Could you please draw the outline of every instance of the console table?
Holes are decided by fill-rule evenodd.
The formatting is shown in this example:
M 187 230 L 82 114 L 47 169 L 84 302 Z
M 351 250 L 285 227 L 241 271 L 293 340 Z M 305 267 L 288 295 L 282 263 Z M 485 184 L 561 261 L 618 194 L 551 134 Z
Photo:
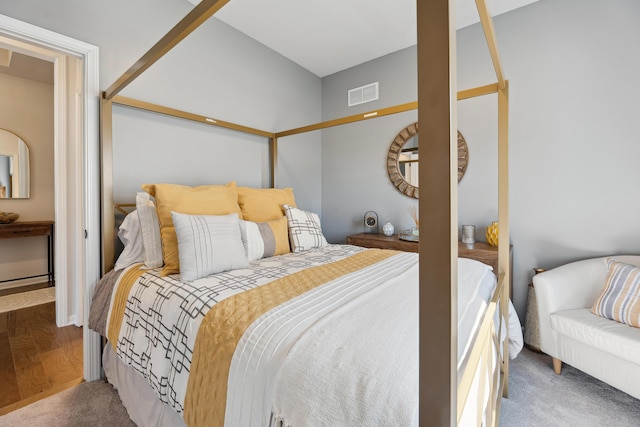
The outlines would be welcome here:
M 46 274 L 42 274 L 5 280 L 0 281 L 0 283 L 8 282 L 18 280 L 47 276 L 49 282 L 53 282 L 55 278 L 54 269 L 54 221 L 27 221 L 23 222 L 17 222 L 6 224 L 0 224 L 0 239 L 17 238 L 40 236 L 47 236 L 48 269 Z

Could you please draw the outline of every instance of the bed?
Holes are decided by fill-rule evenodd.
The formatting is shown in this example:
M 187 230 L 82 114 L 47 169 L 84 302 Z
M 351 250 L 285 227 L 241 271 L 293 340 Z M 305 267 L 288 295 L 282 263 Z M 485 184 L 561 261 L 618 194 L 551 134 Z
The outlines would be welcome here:
M 163 267 L 145 268 L 152 256 L 144 252 L 144 237 L 165 235 L 136 210 L 125 217 L 119 233 L 125 247 L 114 269 L 103 277 L 94 294 L 89 326 L 108 339 L 102 359 L 106 377 L 116 387 L 131 416 L 137 425 L 225 425 L 229 426 L 418 425 L 418 254 L 327 243 L 316 215 L 286 205 L 286 241 L 295 251 L 276 255 L 244 229 L 256 223 L 234 218 L 236 243 L 240 242 L 244 262 L 215 274 L 193 276 L 187 258 L 180 256 L 180 273 L 162 275 Z M 498 283 L 490 266 L 463 257 L 459 261 L 458 336 L 457 370 L 463 372 L 470 359 L 471 347 Z M 522 347 L 520 324 L 511 305 L 509 353 L 514 358 Z M 198 248 L 210 248 L 209 234 L 220 241 L 222 231 L 200 225 L 197 229 Z M 461 416 L 460 425 L 473 425 L 476 415 L 476 408 Z M 209 227 L 224 227 L 227 215 L 205 216 L 215 222 Z M 140 194 L 137 204 L 140 213 L 153 202 Z M 477 380 L 473 392 L 490 396 L 483 389 L 488 383 Z M 184 240 L 179 221 L 175 223 L 178 245 Z M 225 252 L 233 252 L 233 243 L 223 242 Z M 265 195 L 282 190 L 254 190 Z M 491 323 L 501 327 L 496 311 Z M 503 329 L 499 339 L 501 343 L 508 338 Z M 197 259 L 201 254 L 188 254 Z M 198 219 L 203 215 L 187 215 Z
M 503 77 L 491 19 L 483 0 L 476 1 L 498 83 L 455 92 L 455 39 L 450 28 L 449 2 L 445 0 L 434 2 L 417 2 L 418 34 L 418 101 L 349 117 L 280 132 L 258 130 L 212 118 L 118 96 L 123 89 L 227 2 L 222 0 L 204 0 L 103 93 L 101 108 L 103 231 L 104 272 L 109 270 L 114 262 L 112 231 L 114 223 L 111 166 L 113 103 L 263 136 L 269 141 L 271 187 L 277 186 L 278 139 L 301 133 L 378 117 L 418 108 L 418 118 L 423 140 L 434 141 L 425 147 L 426 161 L 419 163 L 420 182 L 438 183 L 421 189 L 420 200 L 427 207 L 420 210 L 419 219 L 424 232 L 419 244 L 420 256 L 417 260 L 419 282 L 418 349 L 419 378 L 418 389 L 420 423 L 475 425 L 497 425 L 501 398 L 508 394 L 508 359 L 507 320 L 509 316 L 509 284 L 508 151 L 508 83 Z M 458 289 L 462 285 L 457 279 L 457 190 L 454 175 L 457 157 L 455 151 L 456 132 L 455 101 L 497 93 L 498 115 L 498 214 L 500 239 L 497 283 L 478 315 L 478 324 L 473 330 L 461 362 L 458 366 L 458 326 L 456 317 Z M 122 396 L 131 391 L 133 399 L 138 399 L 137 388 L 126 381 L 118 386 Z M 99 368 L 99 362 L 92 352 L 88 362 L 92 372 Z M 94 288 L 87 289 L 87 298 L 93 297 Z

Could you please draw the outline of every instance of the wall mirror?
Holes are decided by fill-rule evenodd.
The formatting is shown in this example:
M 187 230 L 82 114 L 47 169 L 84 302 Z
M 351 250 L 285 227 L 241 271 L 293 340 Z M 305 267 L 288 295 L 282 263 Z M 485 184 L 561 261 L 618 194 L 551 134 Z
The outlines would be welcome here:
M 29 150 L 25 142 L 18 136 L 6 130 L 0 129 L 0 199 L 9 198 L 30 198 L 30 185 Z
M 419 163 L 418 140 L 418 122 L 406 126 L 394 139 L 389 149 L 387 157 L 387 169 L 389 177 L 394 186 L 402 193 L 410 197 L 418 199 L 418 167 Z M 458 130 L 457 137 L 458 168 L 458 183 L 462 178 L 466 170 L 468 162 L 468 146 L 462 134 Z

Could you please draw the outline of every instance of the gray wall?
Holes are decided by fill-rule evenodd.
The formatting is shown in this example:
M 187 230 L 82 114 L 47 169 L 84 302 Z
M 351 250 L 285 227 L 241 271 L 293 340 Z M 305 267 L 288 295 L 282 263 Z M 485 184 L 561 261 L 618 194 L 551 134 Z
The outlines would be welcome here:
M 527 287 L 534 267 L 551 268 L 573 260 L 609 254 L 640 253 L 640 199 L 633 196 L 640 177 L 640 146 L 634 124 L 638 115 L 637 99 L 640 94 L 640 57 L 636 54 L 640 33 L 640 3 L 634 0 L 594 1 L 541 1 L 495 18 L 496 34 L 506 76 L 510 81 L 510 193 L 511 239 L 514 249 L 514 303 L 524 321 Z M 416 119 L 414 114 L 399 115 L 323 131 L 323 221 L 330 242 L 344 241 L 346 235 L 362 231 L 361 218 L 365 211 L 375 209 L 383 221 L 390 220 L 400 229 L 412 225 L 406 209 L 415 203 L 392 187 L 386 175 L 385 156 L 392 139 L 398 131 Z M 484 240 L 484 227 L 497 218 L 497 161 L 496 96 L 492 96 L 458 102 L 458 127 L 468 141 L 470 156 L 467 173 L 459 185 L 459 224 L 477 224 L 478 238 Z M 336 74 L 323 79 L 323 120 L 416 100 L 415 49 L 411 48 Z M 465 89 L 496 81 L 480 26 L 475 25 L 458 31 L 458 89 Z M 380 101 L 351 108 L 346 107 L 346 89 L 380 80 Z
M 400 194 L 389 180 L 386 170 L 386 155 L 392 140 L 407 125 L 417 120 L 417 111 L 412 111 L 323 130 L 322 151 L 323 228 L 329 241 L 335 243 L 344 243 L 346 235 L 363 231 L 363 216 L 366 211 L 372 210 L 378 213 L 380 224 L 390 220 L 397 229 L 408 228 L 414 225 L 409 212 L 417 207 L 417 201 Z M 417 100 L 417 78 L 415 48 L 408 48 L 324 78 L 322 84 L 323 120 L 329 120 Z M 379 100 L 347 108 L 347 90 L 379 81 Z
M 318 122 L 321 116 L 321 83 L 318 77 L 214 18 L 205 23 L 120 94 L 126 96 L 268 131 L 278 131 Z M 220 183 L 235 179 L 240 185 L 269 186 L 267 140 L 213 127 L 154 115 L 122 107 L 114 107 L 114 196 L 117 202 L 133 201 L 141 183 L 173 180 L 185 184 Z M 98 46 L 100 50 L 100 87 L 106 89 L 194 6 L 185 0 L 141 0 L 133 2 L 118 0 L 106 2 L 26 0 L 0 3 L 0 13 Z M 299 206 L 320 212 L 320 137 L 318 133 L 283 141 L 280 150 L 278 186 L 293 186 Z

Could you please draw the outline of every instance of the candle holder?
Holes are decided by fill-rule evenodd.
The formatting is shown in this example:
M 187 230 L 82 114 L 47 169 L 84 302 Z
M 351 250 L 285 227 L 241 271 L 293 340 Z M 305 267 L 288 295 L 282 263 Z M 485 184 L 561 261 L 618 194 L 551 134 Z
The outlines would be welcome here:
M 462 225 L 462 235 L 461 239 L 462 243 L 464 243 L 468 245 L 473 245 L 475 242 L 475 225 Z

